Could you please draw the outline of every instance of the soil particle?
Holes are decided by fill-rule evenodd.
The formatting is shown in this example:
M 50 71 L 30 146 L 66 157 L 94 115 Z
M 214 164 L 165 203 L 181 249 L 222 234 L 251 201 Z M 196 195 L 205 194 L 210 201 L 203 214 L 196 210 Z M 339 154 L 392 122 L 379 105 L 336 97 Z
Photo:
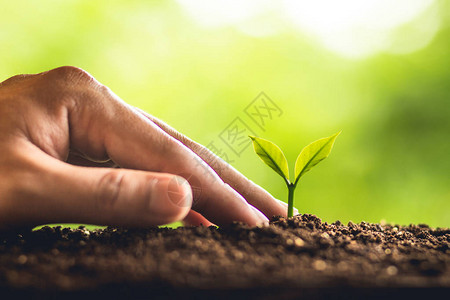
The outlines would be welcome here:
M 140 298 L 150 294 L 159 299 L 182 297 L 186 298 L 225 299 L 230 298 L 286 299 L 337 298 L 362 297 L 366 298 L 427 297 L 450 292 L 450 230 L 441 228 L 433 229 L 423 224 L 406 226 L 349 222 L 346 226 L 339 221 L 329 224 L 312 215 L 304 214 L 289 219 L 274 217 L 269 226 L 251 227 L 238 223 L 223 227 L 196 227 L 131 229 L 109 227 L 105 229 L 90 231 L 81 225 L 78 229 L 55 227 L 45 227 L 36 231 L 2 234 L 0 238 L 0 292 L 12 296 L 31 296 L 35 298 L 109 296 L 115 298 Z

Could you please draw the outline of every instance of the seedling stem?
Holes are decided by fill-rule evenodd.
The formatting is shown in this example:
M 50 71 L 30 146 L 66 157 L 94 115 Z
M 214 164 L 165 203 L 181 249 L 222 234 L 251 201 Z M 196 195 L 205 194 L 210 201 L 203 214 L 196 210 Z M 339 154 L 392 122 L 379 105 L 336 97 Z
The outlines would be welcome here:
M 294 200 L 294 194 L 295 188 L 296 186 L 292 183 L 291 182 L 288 186 L 288 217 L 292 217 L 293 216 Z

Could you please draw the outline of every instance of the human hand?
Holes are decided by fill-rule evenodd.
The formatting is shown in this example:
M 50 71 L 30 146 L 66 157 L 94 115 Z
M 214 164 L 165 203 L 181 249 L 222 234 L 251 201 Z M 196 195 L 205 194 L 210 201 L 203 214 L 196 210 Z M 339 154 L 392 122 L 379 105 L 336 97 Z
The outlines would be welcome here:
M 0 83 L 0 229 L 33 226 L 49 223 L 79 223 L 139 227 L 164 224 L 181 220 L 190 225 L 226 224 L 232 221 L 241 221 L 252 225 L 267 222 L 266 216 L 286 215 L 286 205 L 252 182 L 204 147 L 182 135 L 161 121 L 127 104 L 83 70 L 72 67 L 63 67 L 33 75 L 18 75 Z M 193 186 L 192 191 L 190 184 L 180 176 L 186 177 Z

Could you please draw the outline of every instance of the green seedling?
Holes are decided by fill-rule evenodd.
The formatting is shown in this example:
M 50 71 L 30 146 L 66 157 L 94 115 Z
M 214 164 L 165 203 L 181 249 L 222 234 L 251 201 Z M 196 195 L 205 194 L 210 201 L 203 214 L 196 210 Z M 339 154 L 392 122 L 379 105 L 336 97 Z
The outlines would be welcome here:
M 256 153 L 264 163 L 270 167 L 284 179 L 288 189 L 288 217 L 293 217 L 293 212 L 294 192 L 300 178 L 307 172 L 328 156 L 330 154 L 336 138 L 342 132 L 339 132 L 329 137 L 322 138 L 311 143 L 302 149 L 296 160 L 294 181 L 289 181 L 289 171 L 287 159 L 281 149 L 273 143 L 267 140 L 249 135 L 252 141 L 254 149 Z

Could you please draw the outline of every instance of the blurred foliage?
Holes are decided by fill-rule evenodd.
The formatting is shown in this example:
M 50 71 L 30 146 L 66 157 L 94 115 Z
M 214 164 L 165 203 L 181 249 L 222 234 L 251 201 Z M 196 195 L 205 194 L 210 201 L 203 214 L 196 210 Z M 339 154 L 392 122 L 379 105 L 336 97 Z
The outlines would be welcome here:
M 232 26 L 204 26 L 194 20 L 180 2 L 164 1 L 1 1 L 0 22 L 0 80 L 16 74 L 39 72 L 63 65 L 74 65 L 86 70 L 130 104 L 137 106 L 162 119 L 193 139 L 206 145 L 213 141 L 216 146 L 227 152 L 233 166 L 277 197 L 286 201 L 287 197 L 283 181 L 259 161 L 250 147 L 239 156 L 233 154 L 217 136 L 234 118 L 240 117 L 259 135 L 276 143 L 284 150 L 291 166 L 303 146 L 321 137 L 343 130 L 329 159 L 303 179 L 296 192 L 296 206 L 301 212 L 314 213 L 326 221 L 343 220 L 378 222 L 382 219 L 396 223 L 427 223 L 433 226 L 450 227 L 450 52 L 449 4 L 442 0 L 432 4 L 438 9 L 439 29 L 428 44 L 413 52 L 401 54 L 380 51 L 366 57 L 355 59 L 343 56 L 326 48 L 312 36 L 284 23 L 283 30 L 275 34 L 257 37 L 246 34 Z M 265 131 L 260 130 L 244 113 L 244 109 L 263 90 L 283 111 L 282 116 L 268 122 Z M 412 22 L 397 29 L 399 40 L 421 25 Z

